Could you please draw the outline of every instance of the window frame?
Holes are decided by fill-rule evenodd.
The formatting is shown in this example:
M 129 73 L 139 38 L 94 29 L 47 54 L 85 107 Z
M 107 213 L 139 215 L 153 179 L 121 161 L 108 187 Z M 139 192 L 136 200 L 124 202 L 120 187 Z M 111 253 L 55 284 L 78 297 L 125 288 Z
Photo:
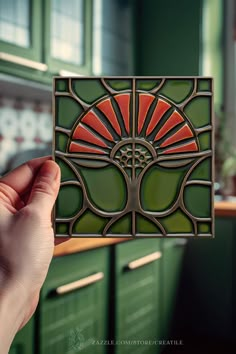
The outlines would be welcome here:
M 79 65 L 71 63 L 52 57 L 51 52 L 51 1 L 44 1 L 44 16 L 45 20 L 44 27 L 44 40 L 43 38 L 44 46 L 44 61 L 48 67 L 49 72 L 55 75 L 61 75 L 63 70 L 69 73 L 85 74 L 90 74 L 92 69 L 92 0 L 84 0 L 84 10 L 85 14 L 84 25 L 85 23 L 84 32 L 84 40 L 85 46 L 84 61 L 84 65 Z
M 30 6 L 30 15 L 29 17 L 31 21 L 30 26 L 30 41 L 31 45 L 28 47 L 23 47 L 19 45 L 2 40 L 0 40 L 0 45 L 1 49 L 0 52 L 1 52 L 17 56 L 31 60 L 41 62 L 42 44 L 42 39 L 41 32 L 42 26 L 41 5 L 39 1 L 35 0 L 29 0 Z

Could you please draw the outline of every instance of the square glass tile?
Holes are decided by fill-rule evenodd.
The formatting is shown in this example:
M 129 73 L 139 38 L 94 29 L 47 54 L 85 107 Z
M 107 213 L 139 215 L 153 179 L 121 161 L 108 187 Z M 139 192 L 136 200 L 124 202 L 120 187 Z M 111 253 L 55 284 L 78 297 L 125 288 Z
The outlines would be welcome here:
M 211 78 L 191 77 L 176 78 L 148 77 L 108 77 L 104 78 L 91 77 L 87 78 L 54 78 L 55 159 L 61 169 L 61 186 L 55 209 L 56 236 L 84 237 L 213 237 L 213 214 L 212 107 L 212 82 Z

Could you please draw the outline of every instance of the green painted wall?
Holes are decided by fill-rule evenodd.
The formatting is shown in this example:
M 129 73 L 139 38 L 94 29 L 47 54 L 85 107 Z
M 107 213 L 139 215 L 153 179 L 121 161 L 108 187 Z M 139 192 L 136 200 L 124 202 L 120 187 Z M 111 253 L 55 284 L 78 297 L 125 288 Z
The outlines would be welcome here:
M 182 0 L 178 1 L 174 0 L 137 0 L 133 2 L 135 18 L 134 23 L 135 51 L 135 75 L 174 75 L 178 76 L 183 75 L 197 75 L 199 72 L 199 60 L 201 12 L 202 0 Z

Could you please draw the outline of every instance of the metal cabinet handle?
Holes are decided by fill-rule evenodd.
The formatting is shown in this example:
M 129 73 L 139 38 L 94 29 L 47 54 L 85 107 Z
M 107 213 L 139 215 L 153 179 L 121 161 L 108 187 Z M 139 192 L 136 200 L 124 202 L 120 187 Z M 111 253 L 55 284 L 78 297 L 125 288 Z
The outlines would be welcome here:
M 184 246 L 187 244 L 188 240 L 186 239 L 177 239 L 179 240 L 175 240 L 174 245 L 175 247 L 179 247 Z
M 46 64 L 38 62 L 21 57 L 13 55 L 8 53 L 2 52 L 0 52 L 0 60 L 1 60 L 13 63 L 30 68 L 44 72 L 47 71 L 48 67 Z
M 156 260 L 160 259 L 162 257 L 162 253 L 158 251 L 153 253 L 152 253 L 146 256 L 140 258 L 136 260 L 129 262 L 126 268 L 130 269 L 128 270 L 133 270 L 148 264 L 155 261 Z
M 174 239 L 172 240 L 168 240 L 169 242 L 164 244 L 163 248 L 167 250 L 168 249 L 173 248 L 177 248 L 184 247 L 188 242 L 188 240 L 186 239 Z
M 99 272 L 81 279 L 67 284 L 65 285 L 60 286 L 55 289 L 55 293 L 58 295 L 63 295 L 72 291 L 74 291 L 83 288 L 87 286 L 95 283 L 99 281 L 104 278 L 104 274 L 103 272 Z
M 71 77 L 75 77 L 79 76 L 77 77 L 86 76 L 81 74 L 80 74 L 69 71 L 63 69 L 59 71 L 59 75 L 65 77 L 69 77 L 67 76 Z

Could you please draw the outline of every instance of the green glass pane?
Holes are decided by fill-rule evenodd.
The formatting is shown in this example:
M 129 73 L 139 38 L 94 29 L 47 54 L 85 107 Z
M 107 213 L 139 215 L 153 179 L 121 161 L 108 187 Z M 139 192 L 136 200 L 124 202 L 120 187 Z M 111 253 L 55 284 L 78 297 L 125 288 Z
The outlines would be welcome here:
M 56 234 L 63 234 L 68 235 L 69 233 L 69 228 L 67 223 L 57 223 L 56 226 Z
M 199 138 L 200 148 L 202 151 L 205 150 L 209 150 L 211 147 L 211 137 L 209 132 L 204 132 L 206 133 L 202 133 L 197 137 Z
M 188 116 L 195 127 L 201 127 L 210 124 L 211 116 L 211 99 L 210 97 L 198 96 L 200 97 L 193 98 L 186 106 L 184 110 L 185 114 Z
M 167 79 L 165 83 L 162 87 L 158 93 L 159 94 L 163 95 L 168 98 L 177 103 L 178 103 L 182 101 L 188 97 L 191 93 L 193 89 L 193 80 L 180 80 L 182 79 L 177 80 Z
M 196 217 L 210 217 L 210 208 L 211 192 L 211 188 L 207 186 L 201 186 L 196 184 L 194 185 L 190 185 L 185 188 L 184 195 L 185 206 L 192 215 Z
M 143 91 L 148 90 L 146 91 L 151 90 L 157 87 L 161 83 L 161 79 L 155 80 L 145 80 L 139 79 L 141 80 L 137 80 L 136 85 L 138 90 L 145 90 Z
M 109 86 L 113 89 L 118 91 L 121 90 L 131 89 L 132 87 L 132 80 L 105 80 L 108 85 L 109 83 Z
M 72 86 L 75 92 L 78 96 L 82 100 L 87 103 L 92 103 L 105 95 L 109 94 L 108 93 L 104 87 L 98 79 L 83 79 L 79 80 L 73 80 L 72 82 Z
M 74 180 L 77 181 L 77 178 L 75 174 L 69 166 L 62 160 L 58 158 L 57 157 L 56 161 L 58 164 L 61 170 L 61 182 Z
M 68 92 L 68 80 L 66 79 L 56 79 L 55 83 L 56 87 L 56 91 L 63 92 Z
M 108 231 L 109 234 L 131 234 L 131 215 L 129 214 L 127 214 L 113 224 Z
M 167 233 L 182 233 L 180 234 L 189 233 L 193 233 L 193 230 L 192 223 L 189 219 L 181 210 L 177 210 L 172 214 L 164 218 L 161 218 L 160 221 L 166 230 Z
M 198 223 L 198 232 L 201 233 L 210 233 L 211 231 L 211 227 L 209 223 Z
M 80 171 L 86 185 L 90 201 L 98 208 L 105 211 L 116 211 L 121 210 L 125 207 L 126 201 L 126 187 L 124 178 L 121 173 L 116 167 L 110 165 L 106 167 L 94 170 L 95 169 L 81 167 Z
M 60 151 L 61 152 L 66 152 L 68 139 L 67 135 L 63 133 L 57 132 L 56 133 L 56 150 Z
M 57 216 L 60 218 L 71 217 L 75 215 L 81 209 L 83 200 L 81 188 L 73 185 L 68 185 L 64 186 L 61 186 L 60 191 L 57 202 Z
M 161 232 L 159 228 L 151 221 L 144 217 L 139 214 L 136 214 L 136 218 L 137 228 L 136 232 L 138 233 L 151 234 L 149 233 L 161 234 Z
M 181 168 L 175 168 L 170 169 L 157 166 L 152 166 L 146 173 L 143 178 L 141 185 L 141 205 L 144 210 L 156 211 L 160 211 L 164 210 L 172 205 L 176 198 L 180 189 L 181 184 L 184 177 L 190 166 L 188 165 Z
M 80 115 L 83 111 L 83 110 L 79 103 L 77 102 L 73 99 L 69 97 L 63 97 L 57 96 L 56 99 L 56 124 L 60 126 L 61 127 L 71 129 L 75 121 Z
M 211 162 L 210 158 L 203 160 L 193 171 L 188 179 L 189 180 L 210 180 L 211 178 Z
M 99 216 L 95 214 L 90 211 L 86 211 L 75 223 L 73 228 L 73 232 L 79 234 L 83 235 L 84 234 L 100 234 L 104 228 L 107 222 L 107 219 Z
M 198 83 L 197 91 L 211 91 L 211 80 L 209 79 L 200 79 L 199 78 Z

